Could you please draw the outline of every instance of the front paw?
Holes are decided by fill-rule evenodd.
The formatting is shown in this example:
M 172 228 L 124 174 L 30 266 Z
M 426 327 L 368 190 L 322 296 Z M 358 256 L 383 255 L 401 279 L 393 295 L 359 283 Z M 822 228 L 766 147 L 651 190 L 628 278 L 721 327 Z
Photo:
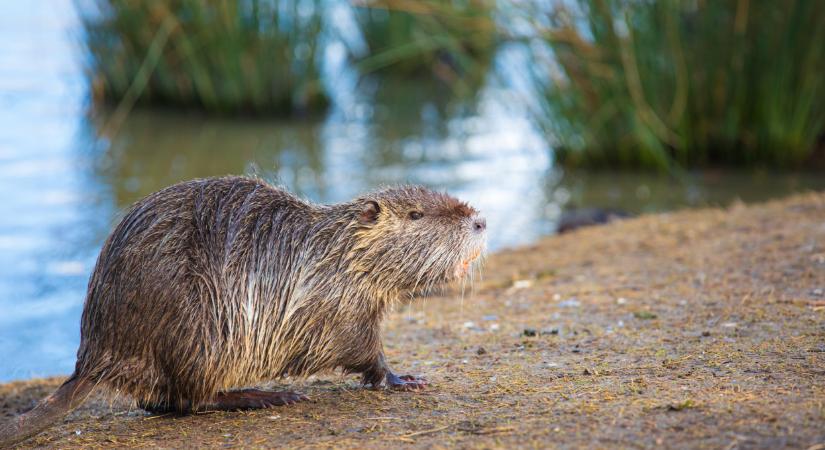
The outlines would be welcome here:
M 415 390 L 422 390 L 428 385 L 428 381 L 424 378 L 411 375 L 406 375 L 398 376 L 390 372 L 386 376 L 386 384 L 388 388 L 396 390 L 410 391 Z

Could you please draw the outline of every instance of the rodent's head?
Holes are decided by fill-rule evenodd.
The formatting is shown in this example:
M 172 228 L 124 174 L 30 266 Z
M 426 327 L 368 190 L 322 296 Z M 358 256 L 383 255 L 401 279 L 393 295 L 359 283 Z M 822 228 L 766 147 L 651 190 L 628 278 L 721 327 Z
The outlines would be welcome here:
M 436 192 L 419 186 L 402 186 L 368 194 L 355 200 L 352 204 L 358 229 L 356 246 L 358 266 L 364 270 L 378 276 L 380 283 L 413 293 L 425 292 L 442 283 L 464 278 L 472 270 L 471 265 L 486 251 L 486 222 L 473 207 L 445 193 Z

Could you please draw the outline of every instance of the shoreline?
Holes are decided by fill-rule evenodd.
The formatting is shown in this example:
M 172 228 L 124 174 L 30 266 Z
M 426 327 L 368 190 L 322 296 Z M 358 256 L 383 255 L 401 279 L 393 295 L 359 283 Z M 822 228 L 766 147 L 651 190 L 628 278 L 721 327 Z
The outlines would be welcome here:
M 268 410 L 232 413 L 217 412 L 184 416 L 153 416 L 133 407 L 126 399 L 97 395 L 59 424 L 21 446 L 61 447 L 329 447 L 357 447 L 453 445 L 479 447 L 541 447 L 550 444 L 567 447 L 811 447 L 825 442 L 825 193 L 808 193 L 755 205 L 736 204 L 724 209 L 684 210 L 623 220 L 541 239 L 533 245 L 491 253 L 472 295 L 426 298 L 390 315 L 385 326 L 386 355 L 396 371 L 427 375 L 433 385 L 422 394 L 359 389 L 355 376 L 329 375 L 296 382 L 292 388 L 308 393 L 313 401 Z M 27 408 L 50 393 L 62 381 L 61 377 L 0 383 L 0 420 Z

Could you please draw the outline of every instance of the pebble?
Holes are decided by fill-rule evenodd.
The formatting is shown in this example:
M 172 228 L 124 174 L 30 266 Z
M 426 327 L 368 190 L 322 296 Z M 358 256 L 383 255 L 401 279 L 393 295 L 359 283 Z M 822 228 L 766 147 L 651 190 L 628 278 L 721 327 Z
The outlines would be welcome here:
M 513 283 L 512 288 L 514 290 L 516 290 L 530 288 L 533 284 L 531 280 L 530 280 L 524 279 L 526 280 L 518 280 Z
M 524 336 L 533 337 L 537 335 L 537 333 L 536 329 L 532 328 L 526 328 L 523 330 L 523 334 Z
M 573 297 L 565 300 L 558 303 L 558 306 L 563 307 L 579 307 L 581 304 L 577 299 Z
M 487 353 L 486 349 L 483 347 L 478 347 L 477 351 L 475 352 L 479 355 L 483 355 Z
M 627 299 L 622 297 L 619 297 L 616 301 L 617 304 L 622 305 L 626 304 L 627 303 Z

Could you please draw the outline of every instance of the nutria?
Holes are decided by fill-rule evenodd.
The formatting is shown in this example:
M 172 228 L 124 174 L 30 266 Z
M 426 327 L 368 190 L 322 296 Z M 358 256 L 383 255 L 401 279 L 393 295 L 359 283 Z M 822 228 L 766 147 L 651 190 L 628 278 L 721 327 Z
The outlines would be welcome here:
M 0 429 L 0 446 L 8 446 L 38 433 L 82 403 L 96 385 L 130 396 L 147 410 L 187 412 L 208 409 L 236 410 L 288 404 L 307 398 L 296 392 L 274 392 L 248 388 L 264 381 L 336 369 L 361 374 L 364 385 L 418 390 L 427 384 L 423 378 L 395 375 L 386 364 L 379 332 L 382 318 L 393 303 L 411 298 L 444 283 L 464 277 L 485 246 L 486 224 L 475 209 L 449 195 L 414 186 L 390 188 L 337 205 L 314 205 L 256 178 L 227 177 L 180 182 L 135 203 L 104 243 L 89 283 L 81 322 L 81 341 L 74 373 L 53 394 Z

